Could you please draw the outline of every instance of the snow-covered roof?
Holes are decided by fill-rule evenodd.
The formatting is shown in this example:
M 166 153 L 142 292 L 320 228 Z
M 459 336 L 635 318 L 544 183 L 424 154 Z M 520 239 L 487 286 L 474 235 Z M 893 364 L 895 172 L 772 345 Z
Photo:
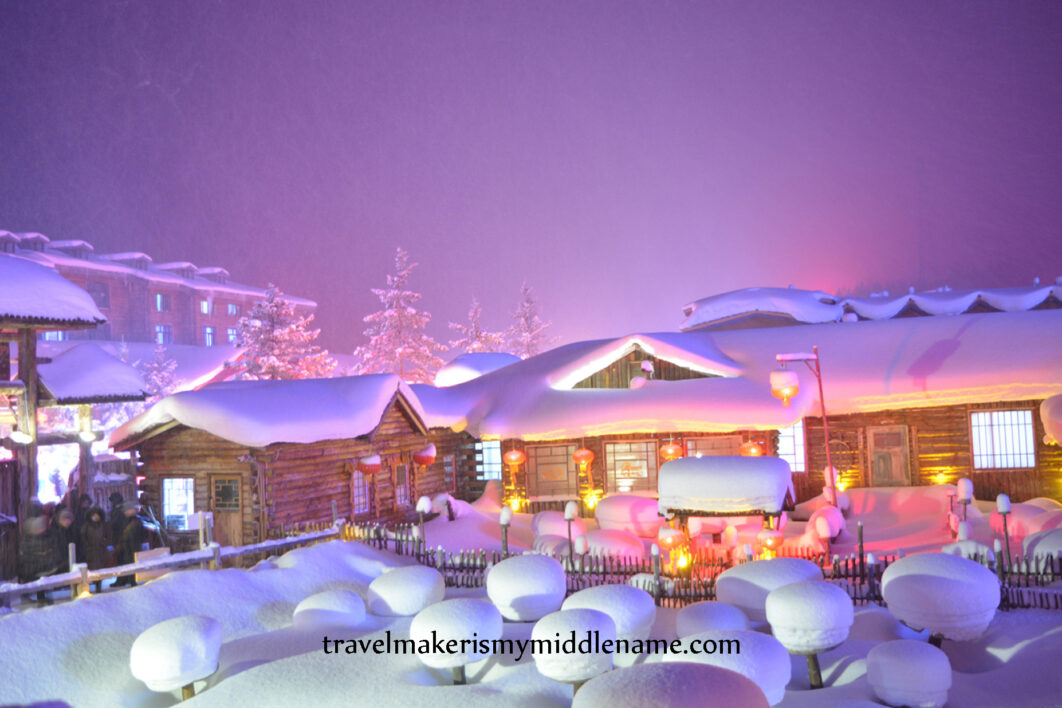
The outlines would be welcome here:
M 837 304 L 837 298 L 824 292 L 785 288 L 757 287 L 728 292 L 701 299 L 687 305 L 682 309 L 686 317 L 680 328 L 684 330 L 750 313 L 762 313 L 786 316 L 799 322 L 818 323 L 838 321 L 843 313 L 843 308 Z
M 41 382 L 58 404 L 67 404 L 143 400 L 146 396 L 143 380 L 136 370 L 105 351 L 94 343 L 82 343 L 69 349 L 46 363 L 39 365 L 39 374 Z
M 439 369 L 434 378 L 434 385 L 444 387 L 460 384 L 522 360 L 514 354 L 495 352 L 473 352 L 459 355 Z
M 619 339 L 572 343 L 453 387 L 412 386 L 426 409 L 428 426 L 467 430 L 476 437 L 546 440 L 598 435 L 681 431 L 708 432 L 783 428 L 806 416 L 819 415 L 816 380 L 802 363 L 789 363 L 800 379 L 800 391 L 788 408 L 770 394 L 768 379 L 779 353 L 804 352 L 819 346 L 827 410 L 831 414 L 994 401 L 1041 399 L 1062 392 L 1062 309 L 1029 312 L 972 314 L 957 318 L 930 317 L 758 329 L 631 335 Z M 634 389 L 572 389 L 573 384 L 623 356 L 635 341 L 655 355 L 684 366 L 712 367 L 721 376 L 675 381 L 650 381 Z
M 104 260 L 120 262 L 133 261 L 140 261 L 145 260 L 150 263 L 153 260 L 150 256 L 142 252 L 131 251 L 125 252 L 102 254 L 99 257 Z
M 100 324 L 107 321 L 87 293 L 51 269 L 21 257 L 4 254 L 0 258 L 0 321 L 33 325 L 59 325 L 65 327 Z
M 60 240 L 49 242 L 49 248 L 61 251 L 82 250 L 90 252 L 94 251 L 94 246 L 90 243 L 83 240 Z
M 221 438 L 254 448 L 261 448 L 277 443 L 311 443 L 326 440 L 357 438 L 370 434 L 377 428 L 395 396 L 400 394 L 419 423 L 424 420 L 423 410 L 416 396 L 398 376 L 391 374 L 376 374 L 356 377 L 270 381 L 233 381 L 213 384 L 196 391 L 178 393 L 163 399 L 145 413 L 128 422 L 113 433 L 110 440 L 111 446 L 120 449 L 126 448 L 155 430 L 177 424 L 206 431 Z

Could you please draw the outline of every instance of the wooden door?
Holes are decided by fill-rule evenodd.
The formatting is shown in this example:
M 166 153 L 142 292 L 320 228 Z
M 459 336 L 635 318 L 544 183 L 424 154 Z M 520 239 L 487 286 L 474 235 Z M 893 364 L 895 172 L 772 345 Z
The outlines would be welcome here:
M 875 426 L 867 428 L 868 453 L 870 485 L 875 486 L 906 486 L 910 484 L 908 437 L 907 426 L 900 425 L 892 426 Z
M 213 539 L 223 546 L 237 546 L 242 545 L 242 500 L 241 475 L 216 475 L 211 477 L 211 508 L 214 520 Z

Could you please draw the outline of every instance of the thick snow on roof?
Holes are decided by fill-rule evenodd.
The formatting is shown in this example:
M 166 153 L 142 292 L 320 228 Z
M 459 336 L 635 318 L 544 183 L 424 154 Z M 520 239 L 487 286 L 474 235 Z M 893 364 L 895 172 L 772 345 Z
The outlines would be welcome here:
M 1062 394 L 1060 394 L 1044 400 L 1041 404 L 1040 410 L 1041 416 L 1045 429 L 1045 438 L 1049 443 L 1058 444 L 1062 443 Z
M 94 343 L 82 343 L 53 358 L 51 362 L 39 365 L 40 380 L 58 403 L 68 404 L 126 400 L 142 400 L 146 395 L 142 378 L 136 370 L 105 351 Z
M 107 321 L 87 293 L 51 269 L 18 256 L 4 255 L 0 257 L 0 320 L 32 324 L 54 323 L 67 325 L 98 324 Z
M 641 335 L 569 344 L 462 384 L 443 389 L 419 385 L 413 387 L 428 413 L 428 426 L 467 430 L 476 437 L 546 440 L 596 435 L 681 431 L 708 432 L 782 428 L 818 411 L 817 381 L 801 362 L 788 364 L 800 378 L 800 391 L 787 409 L 770 393 L 768 380 L 779 353 L 805 352 L 819 346 L 827 411 L 832 414 L 904 408 L 1043 398 L 1062 392 L 1062 309 L 1025 312 L 971 314 L 956 318 L 921 317 L 858 323 L 838 323 L 762 329 Z M 725 376 L 677 381 L 650 381 L 637 389 L 570 389 L 573 384 L 621 357 L 635 340 L 669 361 L 685 365 L 709 360 Z
M 163 399 L 145 413 L 128 422 L 111 435 L 111 446 L 120 447 L 123 442 L 163 425 L 175 422 L 250 447 L 260 448 L 276 443 L 310 443 L 325 440 L 353 438 L 369 434 L 377 427 L 396 393 L 402 394 L 416 415 L 424 419 L 420 404 L 406 384 L 392 373 L 342 378 L 265 381 L 233 381 L 214 384 L 199 390 L 178 393 Z
M 508 353 L 482 352 L 474 352 L 461 354 L 440 368 L 434 379 L 434 385 L 444 387 L 460 384 L 522 360 L 519 357 Z
M 837 304 L 837 298 L 822 291 L 811 291 L 792 288 L 755 287 L 723 293 L 698 300 L 685 306 L 683 310 L 687 317 L 681 326 L 681 330 L 739 315 L 757 312 L 787 315 L 800 322 L 817 323 L 837 321 L 843 313 L 843 308 Z

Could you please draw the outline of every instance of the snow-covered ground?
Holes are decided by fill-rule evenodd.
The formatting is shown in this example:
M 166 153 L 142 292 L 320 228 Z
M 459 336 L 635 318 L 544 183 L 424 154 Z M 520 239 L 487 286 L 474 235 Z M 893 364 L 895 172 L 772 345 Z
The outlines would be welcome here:
M 370 583 L 389 568 L 413 564 L 408 558 L 353 543 L 331 542 L 290 552 L 250 570 L 184 570 L 135 588 L 0 617 L 0 705 L 61 701 L 73 706 L 164 706 L 178 703 L 180 693 L 153 693 L 130 671 L 130 649 L 139 633 L 163 620 L 186 615 L 205 615 L 219 620 L 223 637 L 218 670 L 199 689 L 189 705 L 296 705 L 569 706 L 573 687 L 541 676 L 531 656 L 497 655 L 467 665 L 468 686 L 453 686 L 450 669 L 430 669 L 413 655 L 324 654 L 321 637 L 378 639 L 408 637 L 412 617 L 383 617 L 369 613 L 356 629 L 291 622 L 295 607 L 307 597 L 326 590 L 349 590 L 366 599 Z M 948 705 L 975 708 L 1062 706 L 1062 677 L 1056 668 L 1062 655 L 1062 611 L 1015 610 L 997 613 L 985 634 L 973 641 L 942 643 L 953 670 Z M 848 637 L 840 646 L 819 655 L 825 689 L 810 691 L 805 657 L 791 656 L 792 678 L 779 706 L 879 706 L 867 679 L 867 652 L 885 641 L 902 638 L 926 641 L 926 635 L 903 627 L 885 608 L 858 607 Z M 909 552 L 933 550 L 952 540 L 937 492 L 930 490 L 850 490 L 853 512 L 847 523 L 863 520 L 868 546 L 880 552 L 902 547 Z M 482 499 L 473 505 L 457 504 L 458 519 L 449 523 L 444 516 L 427 523 L 425 534 L 429 546 L 500 548 L 497 505 Z M 508 535 L 512 550 L 533 545 L 529 515 L 516 515 Z M 655 638 L 674 638 L 677 610 L 660 608 L 650 634 Z M 530 638 L 534 622 L 505 622 L 504 638 Z M 660 662 L 663 656 L 616 655 L 616 666 Z M 447 589 L 446 597 L 487 597 L 484 590 Z M 792 521 L 785 535 L 800 535 L 802 522 Z M 769 632 L 767 624 L 753 623 L 753 630 Z M 848 545 L 830 549 L 844 554 Z

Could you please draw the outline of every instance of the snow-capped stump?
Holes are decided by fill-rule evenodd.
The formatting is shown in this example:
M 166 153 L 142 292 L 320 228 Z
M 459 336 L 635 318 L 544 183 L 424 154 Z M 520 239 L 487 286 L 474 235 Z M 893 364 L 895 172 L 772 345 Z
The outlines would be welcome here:
M 617 638 L 631 641 L 648 638 L 656 613 L 656 606 L 652 596 L 642 589 L 628 585 L 602 585 L 581 590 L 573 594 L 563 601 L 562 610 L 587 608 L 599 610 L 607 614 L 615 622 Z
M 712 512 L 747 512 L 753 510 L 772 512 L 780 511 L 791 482 L 791 472 L 788 463 L 778 457 L 706 456 L 701 458 L 680 458 L 666 462 L 660 467 L 658 481 L 659 498 L 658 507 L 662 515 L 670 509 L 702 510 Z
M 531 527 L 534 537 L 549 535 L 561 536 L 567 539 L 568 535 L 568 522 L 565 518 L 563 512 L 557 511 L 544 511 L 536 513 L 532 518 Z M 585 521 L 580 518 L 574 518 L 571 523 L 571 533 L 573 538 L 586 533 L 587 529 Z
M 755 631 L 745 630 L 713 630 L 686 637 L 682 643 L 687 650 L 695 640 L 698 654 L 685 654 L 669 653 L 663 656 L 663 662 L 679 662 L 686 661 L 714 666 L 734 671 L 753 681 L 763 693 L 770 705 L 776 705 L 784 698 L 786 687 L 791 678 L 792 667 L 790 657 L 786 649 L 775 637 Z
M 816 510 L 809 519 L 807 528 L 812 529 L 817 537 L 822 540 L 835 539 L 846 529 L 846 523 L 842 513 L 839 509 L 833 506 L 825 506 Z
M 657 502 L 654 498 L 631 494 L 613 494 L 599 501 L 595 509 L 595 517 L 601 529 L 625 531 L 642 538 L 654 539 L 665 520 L 659 515 Z
M 715 666 L 690 662 L 662 662 L 636 665 L 611 671 L 591 679 L 575 695 L 571 708 L 644 708 L 649 705 L 658 708 L 689 708 L 693 706 L 729 706 L 745 708 L 767 708 L 769 704 L 758 686 L 751 680 L 737 672 Z
M 956 524 L 957 541 L 943 546 L 940 552 L 980 561 L 983 557 L 987 561 L 994 561 L 995 557 L 993 549 L 985 544 L 973 540 L 972 536 L 973 532 L 971 523 L 967 521 L 961 521 Z
M 852 601 L 843 589 L 826 581 L 816 580 L 789 584 L 776 588 L 769 593 L 766 600 L 766 616 L 773 634 L 788 652 L 807 656 L 810 683 L 812 688 L 821 688 L 823 684 L 817 654 L 840 645 L 847 637 L 854 620 L 854 610 Z
M 891 706 L 916 706 L 920 708 L 938 708 L 947 704 L 947 694 L 952 682 L 952 672 L 948 656 L 937 647 L 916 640 L 901 639 L 882 643 L 871 649 L 866 658 L 868 682 L 877 697 Z
M 749 628 L 749 620 L 743 611 L 737 607 L 718 601 L 701 601 L 686 606 L 677 613 L 675 624 L 678 639 L 708 631 L 719 630 L 745 630 Z
M 537 553 L 560 556 L 569 554 L 569 540 L 564 536 L 547 534 L 535 537 L 533 546 L 533 550 Z
M 638 560 L 642 559 L 645 554 L 645 548 L 640 538 L 632 533 L 621 530 L 614 530 L 596 529 L 588 532 L 584 535 L 587 546 L 586 552 L 595 556 L 605 556 Z
M 584 608 L 563 610 L 546 615 L 535 624 L 531 636 L 532 640 L 553 641 L 558 634 L 564 640 L 573 633 L 578 641 L 596 631 L 600 642 L 617 639 L 616 625 L 610 616 L 598 610 Z M 574 654 L 556 653 L 535 653 L 534 659 L 537 670 L 544 676 L 556 681 L 578 685 L 613 667 L 612 653 L 586 653 L 578 652 Z
M 356 627 L 364 621 L 366 613 L 365 604 L 361 597 L 352 591 L 342 590 L 330 590 L 311 595 L 299 603 L 293 614 L 293 623 L 295 627 L 306 628 L 326 626 Z
M 822 580 L 823 576 L 820 568 L 815 564 L 807 560 L 794 558 L 775 558 L 747 563 L 733 567 L 721 573 L 716 582 L 716 597 L 719 601 L 733 605 L 743 610 L 750 620 L 762 622 L 766 621 L 765 606 L 767 595 L 776 588 L 792 583 L 810 580 Z
M 486 587 L 488 596 L 504 617 L 509 620 L 525 622 L 538 620 L 544 616 L 560 608 L 566 593 L 566 575 L 560 563 L 551 557 L 540 555 L 523 555 L 508 558 L 493 566 L 487 574 Z
M 445 582 L 443 577 L 436 569 L 421 565 L 395 568 L 386 572 L 371 582 L 368 588 L 368 611 L 379 616 L 403 616 L 414 615 L 433 603 L 441 601 L 445 594 Z
M 1062 553 L 1062 528 L 1057 528 L 1036 533 L 1025 538 L 1023 542 L 1024 554 L 1028 557 L 1036 559 L 1048 557 L 1057 559 Z
M 154 692 L 168 692 L 182 688 L 182 699 L 194 696 L 194 682 L 206 679 L 217 670 L 219 653 L 222 642 L 222 630 L 219 621 L 206 616 L 192 615 L 167 620 L 154 625 L 140 634 L 134 642 L 130 651 L 130 668 L 133 676 L 142 681 Z
M 482 653 L 476 650 L 483 647 L 478 640 L 484 640 L 489 644 L 493 640 L 501 638 L 503 630 L 502 616 L 494 605 L 478 598 L 458 598 L 438 602 L 418 612 L 410 624 L 410 637 L 419 647 L 423 642 L 428 646 L 433 645 L 433 635 L 446 641 L 452 639 L 477 639 L 458 647 L 456 652 L 419 652 L 418 656 L 426 666 L 443 669 L 450 668 L 454 670 L 454 684 L 461 684 L 465 682 L 464 666 L 487 657 L 490 653 Z
M 981 635 L 989 625 L 1000 602 L 1000 586 L 995 574 L 979 563 L 957 556 L 940 553 L 927 553 L 903 557 L 891 564 L 885 571 L 882 578 L 882 591 L 887 607 L 901 622 L 916 630 L 928 629 L 932 635 L 960 641 L 973 639 Z

